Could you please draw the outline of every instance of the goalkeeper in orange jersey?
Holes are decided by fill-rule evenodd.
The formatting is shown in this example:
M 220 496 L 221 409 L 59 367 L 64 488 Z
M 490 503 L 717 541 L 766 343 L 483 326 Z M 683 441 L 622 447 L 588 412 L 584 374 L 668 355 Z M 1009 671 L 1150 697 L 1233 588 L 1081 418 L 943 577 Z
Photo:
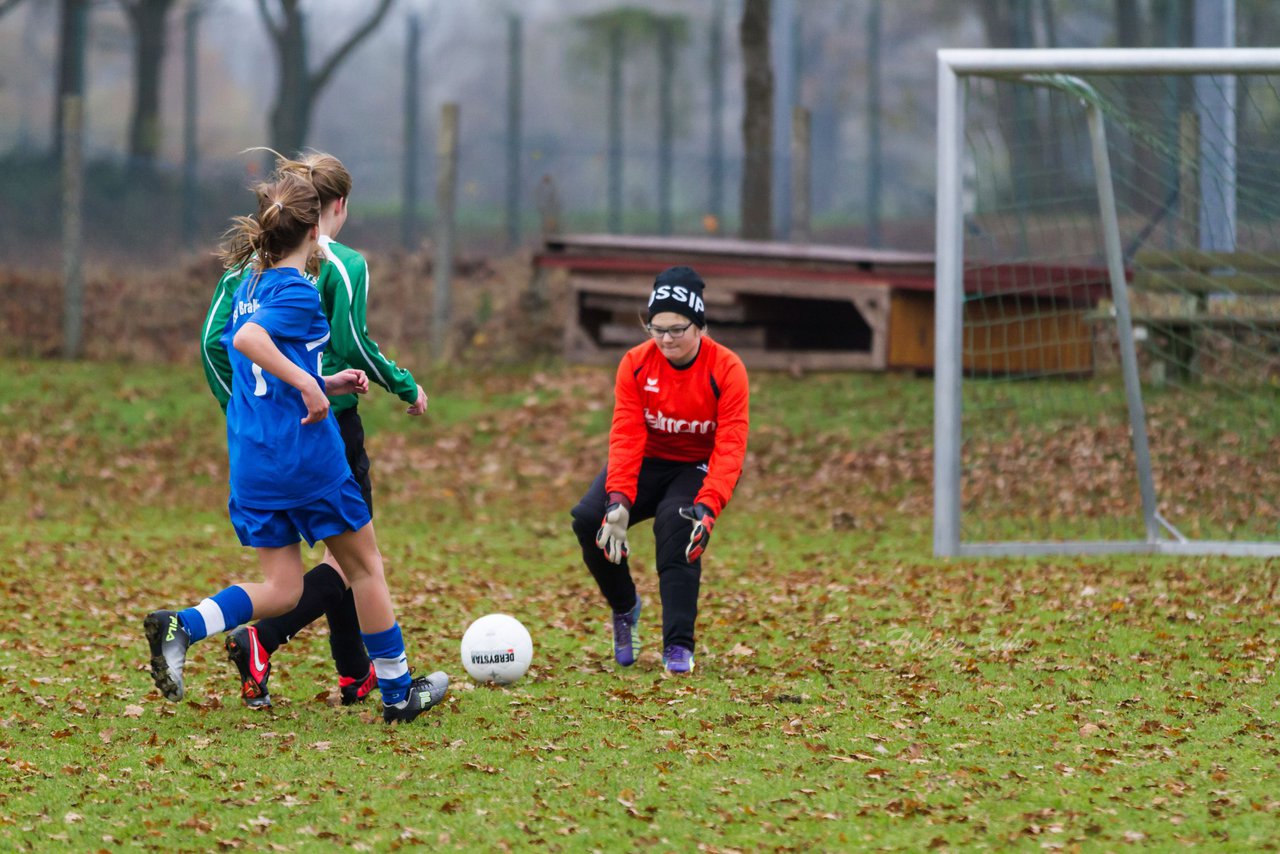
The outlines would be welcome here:
M 645 323 L 651 339 L 627 351 L 618 367 L 607 464 L 572 511 L 573 529 L 581 545 L 584 560 L 612 610 L 614 657 L 620 666 L 632 666 L 640 650 L 636 630 L 642 607 L 628 564 L 628 528 L 637 522 L 653 518 L 663 622 L 663 665 L 669 673 L 689 673 L 694 667 L 695 629 L 702 563 L 715 522 L 730 498 L 740 476 L 746 451 L 749 421 L 748 375 L 738 355 L 706 334 L 703 279 L 691 268 L 677 265 L 656 276 Z

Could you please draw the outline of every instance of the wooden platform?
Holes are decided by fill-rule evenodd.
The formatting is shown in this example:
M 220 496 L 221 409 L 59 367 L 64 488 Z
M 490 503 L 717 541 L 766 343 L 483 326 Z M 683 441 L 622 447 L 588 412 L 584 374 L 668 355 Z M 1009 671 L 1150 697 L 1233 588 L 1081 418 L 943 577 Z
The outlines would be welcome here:
M 739 353 L 749 368 L 796 370 L 932 370 L 934 362 L 934 275 L 932 254 L 861 248 L 702 238 L 623 237 L 603 235 L 557 235 L 548 238 L 534 261 L 536 276 L 558 269 L 567 273 L 568 295 L 564 331 L 565 358 L 582 363 L 615 364 L 626 349 L 644 340 L 643 315 L 656 273 L 682 263 L 695 268 L 707 283 L 704 299 L 710 334 Z M 1083 317 L 1104 291 L 1100 270 L 1068 271 L 1008 265 L 967 274 L 966 326 L 975 321 L 976 338 L 966 334 L 965 368 L 986 373 L 1086 373 L 1092 370 L 1092 354 Z M 1030 300 L 1024 293 L 1032 280 L 1042 289 Z

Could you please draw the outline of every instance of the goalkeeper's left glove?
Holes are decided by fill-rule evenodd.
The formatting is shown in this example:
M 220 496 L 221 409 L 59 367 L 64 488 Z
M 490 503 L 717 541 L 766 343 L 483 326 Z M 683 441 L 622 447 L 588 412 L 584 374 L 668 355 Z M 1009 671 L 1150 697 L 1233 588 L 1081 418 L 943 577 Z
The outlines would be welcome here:
M 705 551 L 710 541 L 712 529 L 717 518 L 706 505 L 701 503 L 696 503 L 691 506 L 679 508 L 679 515 L 693 522 L 693 526 L 688 546 L 685 551 L 686 560 L 691 563 L 699 559 Z

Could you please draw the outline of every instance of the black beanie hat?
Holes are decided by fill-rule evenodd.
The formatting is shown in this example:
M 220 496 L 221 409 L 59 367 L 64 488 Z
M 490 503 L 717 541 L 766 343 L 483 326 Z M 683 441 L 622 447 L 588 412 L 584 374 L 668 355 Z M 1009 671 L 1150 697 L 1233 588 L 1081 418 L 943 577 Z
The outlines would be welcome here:
M 706 284 L 692 268 L 685 266 L 675 266 L 662 271 L 656 278 L 648 306 L 648 316 L 650 320 L 657 314 L 664 312 L 674 312 L 688 318 L 700 328 L 706 326 L 704 305 L 702 294 Z

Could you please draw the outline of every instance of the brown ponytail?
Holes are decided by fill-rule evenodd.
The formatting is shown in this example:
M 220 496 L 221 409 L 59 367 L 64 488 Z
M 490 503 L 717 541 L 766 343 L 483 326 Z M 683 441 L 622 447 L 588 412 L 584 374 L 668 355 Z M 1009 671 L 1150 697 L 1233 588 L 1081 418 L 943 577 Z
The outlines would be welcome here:
M 349 197 L 352 187 L 352 176 L 337 157 L 323 152 L 309 152 L 291 160 L 280 157 L 277 162 L 277 175 L 295 174 L 311 182 L 317 191 L 322 207 L 338 199 Z
M 278 178 L 286 174 L 294 174 L 313 184 L 320 199 L 321 207 L 325 206 L 337 199 L 349 197 L 353 183 L 353 179 L 349 172 L 338 158 L 328 153 L 314 151 L 299 155 L 291 159 L 268 147 L 254 147 L 241 152 L 263 151 L 272 154 L 276 159 L 274 177 Z
M 234 217 L 218 253 L 226 269 L 245 267 L 250 264 L 258 271 L 268 269 L 299 246 L 306 238 L 309 230 L 319 224 L 320 202 L 315 189 L 308 181 L 292 174 L 282 174 L 275 181 L 261 183 L 254 188 L 258 199 L 257 215 Z

